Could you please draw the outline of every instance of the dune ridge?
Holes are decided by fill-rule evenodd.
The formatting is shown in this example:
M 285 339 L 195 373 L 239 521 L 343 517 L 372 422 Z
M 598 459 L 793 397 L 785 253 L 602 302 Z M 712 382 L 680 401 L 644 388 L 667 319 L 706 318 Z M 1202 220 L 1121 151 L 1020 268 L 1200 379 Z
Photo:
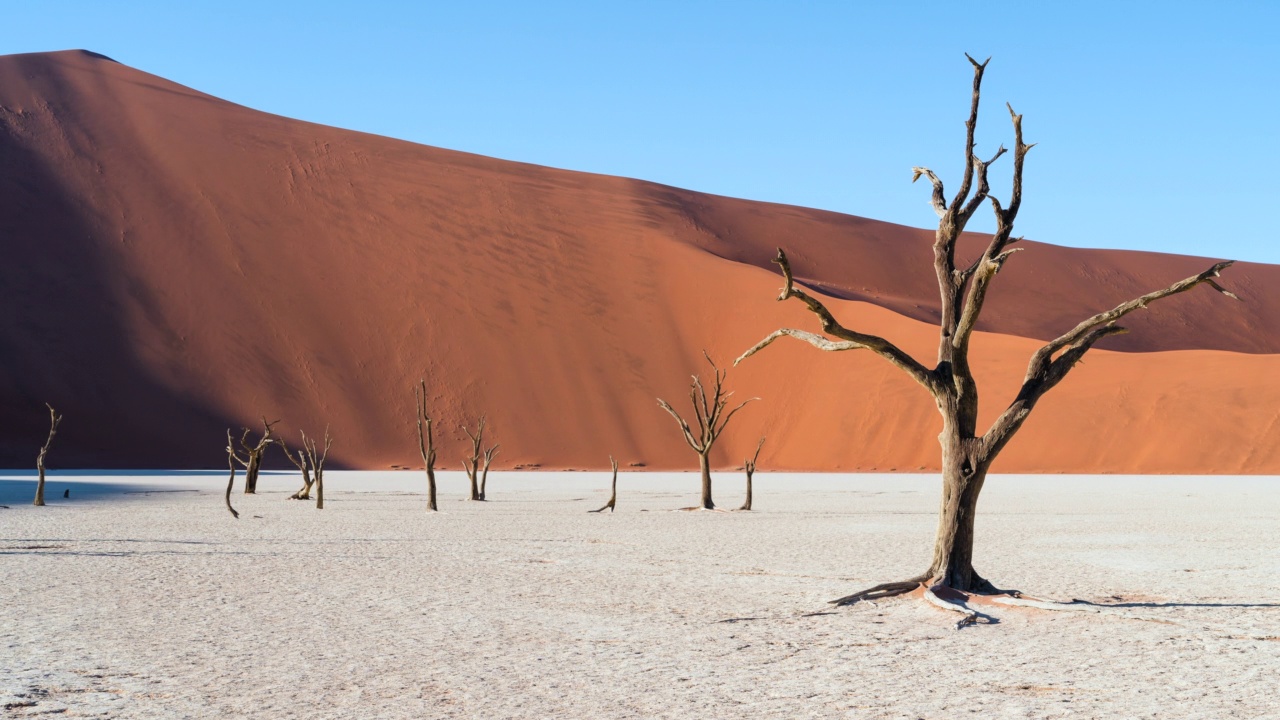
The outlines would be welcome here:
M 655 398 L 683 399 L 704 348 L 724 364 L 779 325 L 817 329 L 803 309 L 774 302 L 780 280 L 768 260 L 785 244 L 799 279 L 825 294 L 846 323 L 884 334 L 927 361 L 934 355 L 936 294 L 928 252 L 933 232 L 823 211 L 727 198 L 638 181 L 504 161 L 283 118 L 229 103 L 86 51 L 0 56 L 0 231 L 7 261 L 0 266 L 0 361 L 0 466 L 28 466 L 44 437 L 47 400 L 67 416 L 49 460 L 52 467 L 220 467 L 224 429 L 280 417 L 288 437 L 332 423 L 336 463 L 357 469 L 420 464 L 414 442 L 412 384 L 426 377 L 443 433 L 441 463 L 455 465 L 462 447 L 458 426 L 483 412 L 503 449 L 494 467 L 604 468 L 611 453 L 627 465 L 663 469 L 697 466 Z M 1128 324 L 1131 334 L 1106 340 L 1042 405 L 995 466 L 996 472 L 1280 473 L 1280 266 L 1239 262 L 1224 279 L 1243 304 L 1205 290 L 1170 298 Z M 764 398 L 741 414 L 712 457 L 720 468 L 740 465 L 760 434 L 768 434 L 761 470 L 935 470 L 939 420 L 928 396 L 877 357 L 779 346 L 743 364 L 729 376 L 738 394 Z M 988 420 L 1016 388 L 1033 349 L 1095 312 L 1208 267 L 1204 258 L 1122 251 L 1070 249 L 1027 241 L 996 282 L 974 351 Z M 962 253 L 974 255 L 984 238 L 972 235 Z

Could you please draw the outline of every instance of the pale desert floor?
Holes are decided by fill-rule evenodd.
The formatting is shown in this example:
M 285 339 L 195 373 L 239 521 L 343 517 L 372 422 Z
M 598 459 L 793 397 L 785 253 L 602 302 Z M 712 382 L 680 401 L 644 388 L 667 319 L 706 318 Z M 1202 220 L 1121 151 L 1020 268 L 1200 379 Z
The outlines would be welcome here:
M 325 511 L 284 499 L 296 484 L 293 475 L 267 475 L 260 496 L 233 496 L 242 518 L 234 521 L 222 506 L 220 473 L 53 475 L 45 508 L 30 507 L 31 474 L 0 473 L 0 560 L 0 713 L 16 717 L 47 713 L 118 718 L 763 718 L 1278 718 L 1280 710 L 1280 478 L 1000 476 L 987 480 L 978 527 L 978 569 L 1000 585 L 1059 599 L 1078 598 L 1118 606 L 1097 614 L 993 607 L 998 623 L 953 629 L 957 616 L 908 597 L 834 610 L 825 601 L 868 585 L 915 574 L 926 564 L 934 527 L 938 482 L 933 476 L 758 474 L 755 513 L 671 512 L 695 500 L 696 476 L 663 473 L 623 474 L 617 514 L 587 514 L 604 502 L 607 479 L 598 473 L 499 473 L 490 477 L 490 503 L 464 502 L 460 472 L 441 475 L 441 513 L 425 513 L 421 473 L 329 473 Z M 718 500 L 728 508 L 741 503 L 741 475 L 718 475 Z

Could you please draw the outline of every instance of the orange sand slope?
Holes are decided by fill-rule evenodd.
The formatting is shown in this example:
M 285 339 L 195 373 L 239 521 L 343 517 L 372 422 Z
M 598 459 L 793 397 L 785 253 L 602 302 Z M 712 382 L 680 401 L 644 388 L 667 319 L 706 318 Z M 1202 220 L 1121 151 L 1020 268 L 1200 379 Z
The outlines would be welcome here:
M 414 441 L 412 383 L 425 376 L 444 435 L 441 462 L 457 465 L 461 422 L 484 412 L 501 447 L 500 467 L 601 468 L 609 455 L 655 468 L 690 468 L 692 457 L 654 396 L 681 403 L 703 347 L 726 362 L 781 324 L 817 329 L 798 303 L 774 303 L 780 280 L 768 262 L 777 244 L 787 246 L 798 276 L 827 294 L 847 324 L 884 333 L 925 358 L 933 357 L 936 304 L 927 232 L 828 212 L 717 197 L 633 180 L 529 166 L 305 123 L 242 108 L 84 51 L 0 57 L 0 303 L 0 466 L 29 466 L 46 431 L 45 400 L 67 414 L 50 459 L 54 467 L 218 467 L 225 431 L 265 414 L 282 420 L 288 436 L 333 424 L 336 460 L 349 468 L 420 464 Z M 1155 305 L 1049 395 L 997 465 L 997 471 L 1227 473 L 1280 473 L 1280 266 L 1238 264 L 1225 280 L 1246 302 L 1199 290 Z M 740 395 L 764 398 L 742 412 L 714 459 L 722 467 L 737 465 L 761 432 L 769 435 L 761 468 L 918 470 L 937 467 L 937 416 L 927 395 L 869 353 L 829 354 L 782 344 L 745 363 L 730 378 Z M 1069 249 L 1028 242 L 998 280 L 976 352 L 990 419 L 1010 397 L 1034 348 L 1090 314 L 1208 267 L 1205 259 L 1147 253 Z

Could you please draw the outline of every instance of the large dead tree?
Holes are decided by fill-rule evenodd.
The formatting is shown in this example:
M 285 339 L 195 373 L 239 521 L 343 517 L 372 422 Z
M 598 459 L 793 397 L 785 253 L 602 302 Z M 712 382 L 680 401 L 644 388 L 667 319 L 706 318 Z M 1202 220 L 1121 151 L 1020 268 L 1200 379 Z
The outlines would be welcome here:
M 913 181 L 925 176 L 932 184 L 931 204 L 940 218 L 933 247 L 933 266 L 941 297 L 940 334 L 936 364 L 926 366 L 884 338 L 844 327 L 818 298 L 796 285 L 786 254 L 780 248 L 776 260 L 785 282 L 778 300 L 799 299 L 818 319 L 823 335 L 787 327 L 773 332 L 743 354 L 738 363 L 785 336 L 800 340 L 824 351 L 870 350 L 896 366 L 931 394 L 942 417 L 941 445 L 942 499 L 933 556 L 925 571 L 905 581 L 879 585 L 832 601 L 839 605 L 906 593 L 923 586 L 929 601 L 948 606 L 933 590 L 947 588 L 964 593 L 999 593 L 995 587 L 975 571 L 973 564 L 974 523 L 978 498 L 993 461 L 1021 427 L 1044 394 L 1060 383 L 1099 340 L 1126 331 L 1117 322 L 1130 313 L 1202 284 L 1238 300 L 1214 280 L 1231 262 L 1218 262 L 1205 271 L 1092 316 L 1037 350 L 1031 357 L 1020 390 L 989 428 L 978 431 L 978 389 L 969 361 L 970 343 L 990 286 L 1015 249 L 1012 231 L 1022 201 L 1024 160 L 1032 146 L 1023 141 L 1022 118 L 1009 107 L 1014 136 L 1011 194 L 1006 204 L 989 194 L 988 168 L 1007 151 L 1002 146 L 985 162 L 974 153 L 981 84 L 986 65 L 969 58 L 974 70 L 971 107 L 966 127 L 965 164 L 959 189 L 949 203 L 941 180 L 929 168 L 915 167 Z M 957 262 L 956 241 L 983 202 L 990 200 L 997 227 L 982 255 L 969 261 Z
M 744 462 L 744 468 L 746 476 L 746 492 L 744 504 L 738 509 L 741 511 L 748 511 L 752 510 L 753 495 L 753 476 L 756 470 L 758 457 L 766 438 L 763 435 L 759 440 L 753 456 Z
M 427 480 L 428 498 L 428 510 L 437 512 L 437 493 L 434 467 L 437 457 L 437 453 L 434 445 L 433 428 L 433 421 L 427 412 L 425 381 L 420 380 L 419 386 L 415 388 L 415 397 L 417 409 L 416 421 L 420 451 L 423 460 Z
M 45 472 L 45 460 L 63 416 L 57 414 L 52 406 L 46 403 L 50 416 L 50 429 L 45 443 L 39 451 L 36 462 L 38 476 L 35 497 L 32 505 L 39 506 L 44 506 Z
M 616 493 L 618 469 L 618 462 L 610 455 L 610 460 L 612 467 L 611 496 L 609 500 L 605 505 L 598 509 L 589 511 L 589 513 L 601 513 L 606 509 L 613 513 L 616 508 Z
M 486 501 L 486 494 L 487 478 L 492 460 L 498 451 L 500 445 L 494 445 L 487 449 L 482 449 L 484 432 L 486 428 L 486 418 L 482 415 L 478 420 L 476 433 L 472 434 L 464 425 L 462 429 L 471 441 L 472 447 L 470 455 L 462 460 L 470 485 L 470 500 L 477 501 Z
M 249 437 L 252 431 L 248 428 L 242 428 L 243 432 L 238 442 L 240 449 L 230 448 L 232 456 L 246 471 L 244 494 L 256 494 L 256 485 L 263 456 L 268 448 L 275 442 L 273 435 L 273 427 L 280 420 L 269 422 L 263 416 L 264 434 L 255 442 L 249 442 Z
M 305 455 L 306 462 L 314 472 L 314 480 L 316 492 L 316 509 L 324 509 L 323 476 L 324 464 L 333 441 L 330 435 L 329 429 L 326 425 L 323 441 L 323 450 L 318 449 L 316 439 L 306 437 L 305 431 L 300 431 L 303 447 L 301 453 Z
M 712 498 L 712 488 L 709 455 L 714 445 L 733 416 L 746 405 L 760 398 L 750 398 L 725 413 L 732 391 L 724 391 L 724 382 L 727 376 L 727 370 L 720 370 L 704 351 L 704 356 L 712 369 L 710 393 L 704 385 L 699 375 L 693 375 L 689 397 L 694 411 L 694 417 L 697 428 L 696 432 L 685 419 L 662 398 L 657 399 L 659 405 L 676 420 L 688 445 L 698 454 L 702 482 L 701 495 L 701 509 L 711 510 L 715 508 Z

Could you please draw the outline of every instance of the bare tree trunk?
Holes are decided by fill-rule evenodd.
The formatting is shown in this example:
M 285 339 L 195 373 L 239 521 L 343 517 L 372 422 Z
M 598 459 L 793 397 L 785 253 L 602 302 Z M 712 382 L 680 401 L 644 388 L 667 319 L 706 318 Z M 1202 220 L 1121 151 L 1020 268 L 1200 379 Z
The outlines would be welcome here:
M 437 454 L 434 444 L 433 420 L 428 413 L 426 405 L 427 397 L 425 387 L 425 381 L 420 379 L 419 386 L 415 388 L 415 397 L 417 409 L 416 419 L 420 451 L 423 460 L 428 486 L 428 510 L 437 512 L 437 491 L 434 470 Z
M 238 519 L 239 515 L 237 511 L 232 507 L 230 499 L 233 487 L 235 476 L 235 467 L 232 454 L 228 452 L 228 462 L 230 474 L 224 497 L 224 501 L 228 510 L 233 516 L 233 518 Z M 228 432 L 228 440 L 230 444 L 230 435 Z
M 478 419 L 477 432 L 473 435 L 464 425 L 462 428 L 472 442 L 471 454 L 462 461 L 470 483 L 470 501 L 484 501 L 488 470 L 494 456 L 498 451 L 499 445 L 486 449 L 482 449 L 484 432 L 486 428 L 486 418 L 482 416 Z
M 45 458 L 57 431 L 58 426 L 62 420 L 62 416 L 57 415 L 53 407 L 46 402 L 50 415 L 51 427 L 45 443 L 38 454 L 36 463 L 38 472 L 37 486 L 33 506 L 44 506 L 45 472 Z
M 478 482 L 476 475 L 476 470 L 473 468 L 468 468 L 467 473 L 470 485 L 470 489 L 469 500 L 476 501 L 481 501 L 484 499 L 480 494 Z
M 712 483 L 709 466 L 709 457 L 705 454 L 699 454 L 699 462 L 701 477 L 701 508 L 709 510 L 716 508 L 712 499 Z
M 303 482 L 303 486 L 287 499 L 305 500 L 309 500 L 313 483 L 307 463 L 307 454 L 305 451 L 305 447 L 299 451 L 296 457 L 292 454 L 282 438 L 278 442 L 287 459 L 299 469 L 302 475 Z
M 762 447 L 766 439 L 763 435 L 759 440 L 753 456 L 745 460 L 744 464 L 744 468 L 746 476 L 746 491 L 744 504 L 738 509 L 741 511 L 748 511 L 752 510 L 753 494 L 752 482 L 754 473 L 757 467 L 758 458 Z
M 612 513 L 616 510 L 616 494 L 618 467 L 617 461 L 610 455 L 610 460 L 612 467 L 611 496 L 607 504 L 596 510 L 588 511 L 591 513 L 600 513 L 607 509 Z
M 245 481 L 245 494 L 256 494 L 256 485 L 258 478 L 263 453 L 259 451 L 251 451 L 249 455 Z
M 925 575 L 927 585 L 940 584 L 964 592 L 985 592 L 992 589 L 989 583 L 976 573 L 973 567 L 974 530 L 978 498 L 984 484 L 987 470 L 982 464 L 969 473 L 962 463 L 953 460 L 943 469 L 943 486 L 938 525 L 931 563 Z
M 323 453 L 318 449 L 316 441 L 306 436 L 304 431 L 300 431 L 303 444 L 303 451 L 306 461 L 314 472 L 315 486 L 317 492 L 316 509 L 324 509 L 323 486 L 323 470 L 326 458 L 333 441 L 330 435 L 328 426 L 326 426 L 324 438 Z

